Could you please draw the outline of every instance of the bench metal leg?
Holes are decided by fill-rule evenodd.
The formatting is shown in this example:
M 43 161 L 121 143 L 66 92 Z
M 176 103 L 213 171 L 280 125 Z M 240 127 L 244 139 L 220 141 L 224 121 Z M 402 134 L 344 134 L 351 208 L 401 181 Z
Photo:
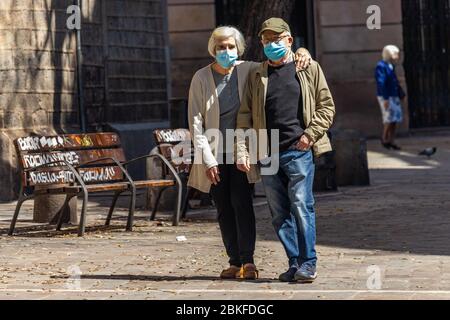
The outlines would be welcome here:
M 182 198 L 183 189 L 182 186 L 180 179 L 177 177 L 176 176 L 177 185 L 177 189 L 178 193 L 176 207 L 174 212 L 172 224 L 173 226 L 177 226 L 179 222 L 181 216 Z
M 65 217 L 66 215 L 65 213 L 71 199 L 77 195 L 75 194 L 69 194 L 71 195 L 66 195 L 66 198 L 64 203 L 62 207 L 59 212 L 57 225 L 56 230 L 59 231 L 60 231 Z M 70 214 L 70 211 L 67 212 Z
M 151 220 L 153 221 L 155 218 L 157 210 L 159 206 L 159 204 L 161 197 L 162 193 L 169 187 L 162 187 L 159 191 L 153 208 L 150 219 Z
M 25 201 L 29 199 L 31 199 L 21 195 L 18 200 L 14 214 L 13 218 L 11 222 L 10 229 L 8 233 L 9 236 L 12 236 L 14 232 L 15 227 L 20 210 L 23 203 Z
M 114 197 L 110 208 L 108 214 L 105 224 L 105 226 L 109 226 L 111 221 L 113 212 L 115 208 L 117 201 L 119 197 L 123 192 L 124 191 L 116 191 L 114 195 Z
M 187 191 L 184 197 L 182 207 L 182 214 L 181 218 L 183 219 L 186 218 L 186 214 L 189 207 L 189 200 L 192 196 L 193 191 L 194 189 L 190 187 L 187 187 Z
M 82 211 L 81 212 L 79 228 L 78 236 L 83 236 L 85 231 L 86 215 L 88 200 L 88 194 L 87 190 L 85 190 L 82 192 L 83 196 Z
M 129 212 L 126 229 L 128 231 L 132 231 L 134 220 L 134 214 L 136 202 L 136 187 L 134 186 L 132 186 L 131 191 L 131 196 Z

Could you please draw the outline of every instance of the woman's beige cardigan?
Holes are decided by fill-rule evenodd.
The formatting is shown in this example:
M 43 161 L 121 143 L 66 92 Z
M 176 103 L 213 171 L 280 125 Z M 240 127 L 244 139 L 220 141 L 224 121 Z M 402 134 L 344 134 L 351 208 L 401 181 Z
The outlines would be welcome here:
M 195 159 L 190 174 L 188 182 L 188 186 L 195 188 L 206 193 L 210 192 L 211 183 L 206 175 L 206 170 L 217 165 L 218 142 L 216 138 L 209 142 L 204 132 L 209 129 L 219 129 L 220 114 L 219 101 L 217 91 L 210 64 L 196 72 L 193 77 L 190 85 L 188 107 L 189 126 L 194 146 Z M 259 66 L 259 63 L 239 61 L 236 66 L 238 79 L 239 100 L 243 97 L 243 92 L 250 70 Z M 248 179 L 250 183 L 255 183 L 259 177 L 256 171 L 253 168 L 247 175 Z

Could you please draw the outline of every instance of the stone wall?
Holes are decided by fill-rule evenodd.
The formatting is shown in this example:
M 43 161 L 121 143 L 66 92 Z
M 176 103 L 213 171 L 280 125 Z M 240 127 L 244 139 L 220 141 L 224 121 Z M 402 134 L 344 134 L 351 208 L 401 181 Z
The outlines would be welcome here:
M 65 30 L 66 8 L 72 1 L 52 1 L 2 0 L 0 4 L 0 119 L 0 159 L 1 163 L 0 176 L 1 185 L 0 190 L 0 200 L 12 199 L 17 189 L 16 158 L 12 142 L 18 136 L 32 132 L 44 132 L 53 130 L 55 123 L 60 127 L 65 127 L 69 124 L 76 123 L 75 74 L 76 61 L 75 56 L 75 37 Z
M 171 65 L 172 93 L 173 97 L 187 98 L 189 87 L 192 77 L 197 70 L 213 61 L 207 50 L 207 44 L 211 31 L 216 27 L 215 10 L 215 2 L 212 0 L 168 0 L 169 29 L 171 53 Z

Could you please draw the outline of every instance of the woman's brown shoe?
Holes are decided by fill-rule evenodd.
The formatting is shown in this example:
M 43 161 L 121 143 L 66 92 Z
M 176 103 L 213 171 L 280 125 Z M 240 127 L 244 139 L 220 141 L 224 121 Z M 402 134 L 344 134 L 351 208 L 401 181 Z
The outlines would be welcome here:
M 241 270 L 241 278 L 248 280 L 254 280 L 258 279 L 259 275 L 259 273 L 256 267 L 253 263 L 248 263 L 244 265 Z
M 237 266 L 233 266 L 233 265 L 228 268 L 223 270 L 220 275 L 220 278 L 223 279 L 235 279 L 240 277 L 241 268 Z

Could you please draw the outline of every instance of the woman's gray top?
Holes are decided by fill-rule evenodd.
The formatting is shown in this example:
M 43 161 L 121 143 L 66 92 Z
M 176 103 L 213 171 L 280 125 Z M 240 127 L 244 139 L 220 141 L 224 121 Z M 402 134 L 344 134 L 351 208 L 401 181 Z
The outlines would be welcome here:
M 236 126 L 236 121 L 240 105 L 238 83 L 237 70 L 235 67 L 231 74 L 223 75 L 212 69 L 214 80 L 216 85 L 220 109 L 220 124 L 219 128 L 222 134 L 223 140 L 223 145 L 222 152 L 218 153 L 231 154 L 234 150 L 225 150 L 226 146 L 226 129 L 231 129 L 235 130 Z M 218 160 L 220 164 L 219 158 Z

